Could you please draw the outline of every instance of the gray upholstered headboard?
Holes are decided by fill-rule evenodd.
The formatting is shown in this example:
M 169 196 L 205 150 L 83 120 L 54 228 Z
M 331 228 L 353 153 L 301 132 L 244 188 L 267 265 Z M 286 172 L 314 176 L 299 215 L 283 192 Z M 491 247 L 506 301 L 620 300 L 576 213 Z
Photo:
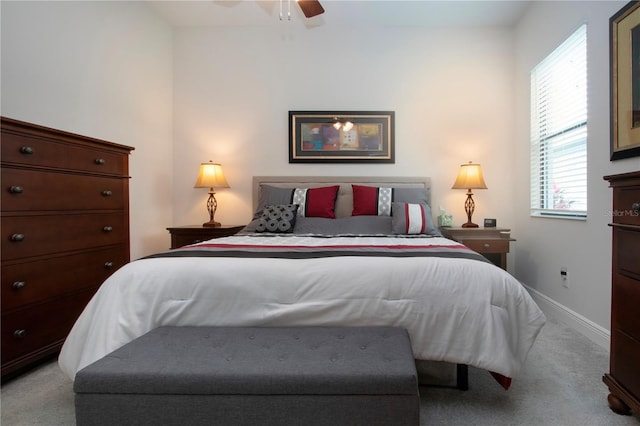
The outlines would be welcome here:
M 338 196 L 336 203 L 336 217 L 345 217 L 350 216 L 353 209 L 352 184 L 374 186 L 402 188 L 423 188 L 430 189 L 430 178 L 422 177 L 386 177 L 378 176 L 370 177 L 326 176 L 253 176 L 253 192 L 252 197 L 254 213 L 257 208 L 260 195 L 260 186 L 264 184 L 278 187 L 293 188 L 304 188 L 340 185 Z

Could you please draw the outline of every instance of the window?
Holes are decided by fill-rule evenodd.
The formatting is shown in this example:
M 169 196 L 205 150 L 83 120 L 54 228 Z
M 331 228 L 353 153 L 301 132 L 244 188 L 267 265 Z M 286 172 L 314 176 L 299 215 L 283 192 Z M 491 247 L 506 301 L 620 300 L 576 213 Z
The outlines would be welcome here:
M 531 214 L 535 216 L 543 216 L 585 218 L 587 214 L 587 82 L 586 25 L 582 25 L 575 33 L 532 70 L 531 77 Z

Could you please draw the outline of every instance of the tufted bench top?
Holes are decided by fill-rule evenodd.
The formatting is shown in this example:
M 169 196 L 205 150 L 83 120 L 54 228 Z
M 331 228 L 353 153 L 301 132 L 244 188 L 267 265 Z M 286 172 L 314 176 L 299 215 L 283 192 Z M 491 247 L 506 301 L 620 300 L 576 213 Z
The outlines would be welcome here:
M 389 327 L 160 327 L 134 340 L 78 372 L 74 384 L 75 393 L 123 394 L 270 395 L 356 395 L 417 395 L 417 377 L 409 337 L 405 329 Z

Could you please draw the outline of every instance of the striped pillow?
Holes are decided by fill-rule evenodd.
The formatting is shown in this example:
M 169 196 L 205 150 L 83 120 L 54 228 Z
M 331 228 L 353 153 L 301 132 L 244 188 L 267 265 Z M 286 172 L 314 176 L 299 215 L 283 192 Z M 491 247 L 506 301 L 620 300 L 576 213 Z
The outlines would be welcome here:
M 353 202 L 352 216 L 368 215 L 387 216 L 391 216 L 391 206 L 392 202 L 399 202 L 429 205 L 430 191 L 428 188 L 407 188 L 379 187 L 358 185 L 352 184 Z
M 352 216 L 367 215 L 391 216 L 392 188 L 384 187 L 376 187 L 356 185 L 352 185 L 353 197 L 353 205 Z
M 338 185 L 326 187 L 304 188 L 290 188 L 278 187 L 267 185 L 261 185 L 260 190 L 260 196 L 257 209 L 254 213 L 254 219 L 259 219 L 262 215 L 264 208 L 269 205 L 299 204 L 297 216 L 310 217 L 314 217 L 335 218 L 335 206 L 339 188 Z
M 298 216 L 307 217 L 312 217 L 335 218 L 335 207 L 339 186 L 309 188 L 294 188 L 292 196 L 292 203 L 300 206 L 298 210 Z
M 431 217 L 431 211 L 429 206 L 425 204 L 420 204 L 392 202 L 392 233 L 409 235 L 414 234 L 431 234 L 435 231 L 437 231 L 433 225 Z

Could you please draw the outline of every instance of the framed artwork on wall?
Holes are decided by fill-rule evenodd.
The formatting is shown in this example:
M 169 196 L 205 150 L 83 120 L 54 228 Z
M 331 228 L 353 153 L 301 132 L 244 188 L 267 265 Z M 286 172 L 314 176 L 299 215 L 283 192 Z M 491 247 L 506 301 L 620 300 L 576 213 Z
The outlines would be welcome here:
M 394 119 L 394 111 L 289 111 L 289 163 L 395 163 Z
M 610 43 L 611 115 L 610 160 L 615 160 L 637 156 L 640 156 L 640 1 L 631 1 L 610 18 Z

